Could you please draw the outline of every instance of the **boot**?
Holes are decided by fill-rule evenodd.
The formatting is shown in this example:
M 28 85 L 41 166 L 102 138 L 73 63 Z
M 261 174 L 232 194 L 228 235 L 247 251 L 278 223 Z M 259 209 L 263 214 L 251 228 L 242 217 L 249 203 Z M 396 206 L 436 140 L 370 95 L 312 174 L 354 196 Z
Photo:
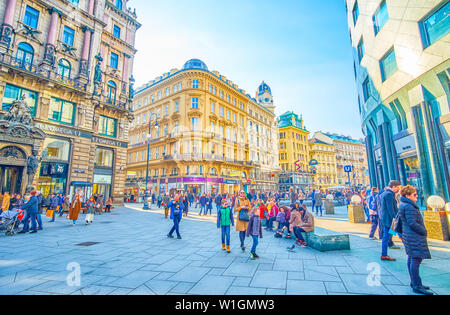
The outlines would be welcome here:
M 227 249 L 227 253 L 231 253 L 231 250 L 229 244 L 226 249 Z
M 225 252 L 226 248 L 225 243 L 223 243 L 222 246 L 222 250 L 224 250 Z

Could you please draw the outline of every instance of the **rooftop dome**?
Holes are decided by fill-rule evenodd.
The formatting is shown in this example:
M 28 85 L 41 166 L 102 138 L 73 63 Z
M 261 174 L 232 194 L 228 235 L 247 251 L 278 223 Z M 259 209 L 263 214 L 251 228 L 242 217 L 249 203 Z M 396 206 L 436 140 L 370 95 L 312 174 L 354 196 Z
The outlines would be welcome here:
M 195 69 L 199 69 L 208 71 L 208 68 L 204 62 L 198 59 L 191 59 L 184 64 L 183 69 L 184 70 Z
M 258 90 L 258 95 L 261 95 L 267 92 L 270 94 L 272 94 L 271 92 L 271 88 L 263 81 L 259 87 Z

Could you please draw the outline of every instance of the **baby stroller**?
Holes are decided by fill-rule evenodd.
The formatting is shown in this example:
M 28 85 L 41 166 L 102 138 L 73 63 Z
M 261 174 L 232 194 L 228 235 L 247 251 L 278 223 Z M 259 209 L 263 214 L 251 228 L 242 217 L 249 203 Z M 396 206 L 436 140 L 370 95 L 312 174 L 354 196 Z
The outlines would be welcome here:
M 5 232 L 6 237 L 7 236 L 11 236 L 15 235 L 20 223 L 19 216 L 23 216 L 23 211 L 6 211 L 0 214 L 0 232 Z

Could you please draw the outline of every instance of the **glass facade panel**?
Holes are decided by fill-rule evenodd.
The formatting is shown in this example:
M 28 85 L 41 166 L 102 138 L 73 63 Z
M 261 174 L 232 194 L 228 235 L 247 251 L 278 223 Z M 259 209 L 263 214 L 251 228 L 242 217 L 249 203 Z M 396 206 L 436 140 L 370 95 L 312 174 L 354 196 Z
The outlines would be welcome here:
M 435 42 L 449 33 L 450 29 L 450 19 L 449 15 L 450 11 L 450 1 L 446 1 L 448 2 L 437 11 L 429 17 L 420 23 L 422 34 L 423 44 L 425 48 L 431 45 Z
M 395 53 L 394 49 L 391 49 L 380 61 L 380 68 L 382 80 L 383 82 L 397 71 L 397 66 Z
M 386 1 L 383 1 L 373 17 L 373 21 L 375 34 L 376 36 L 378 33 L 386 23 L 388 21 L 389 17 Z

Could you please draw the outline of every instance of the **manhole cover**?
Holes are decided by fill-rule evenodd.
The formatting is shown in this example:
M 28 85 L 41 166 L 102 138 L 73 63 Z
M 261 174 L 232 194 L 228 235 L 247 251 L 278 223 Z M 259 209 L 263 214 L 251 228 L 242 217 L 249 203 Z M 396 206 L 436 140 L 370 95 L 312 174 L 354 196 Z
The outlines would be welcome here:
M 86 246 L 84 247 L 92 246 L 100 243 L 98 242 L 85 242 L 83 243 L 77 244 L 74 246 Z

